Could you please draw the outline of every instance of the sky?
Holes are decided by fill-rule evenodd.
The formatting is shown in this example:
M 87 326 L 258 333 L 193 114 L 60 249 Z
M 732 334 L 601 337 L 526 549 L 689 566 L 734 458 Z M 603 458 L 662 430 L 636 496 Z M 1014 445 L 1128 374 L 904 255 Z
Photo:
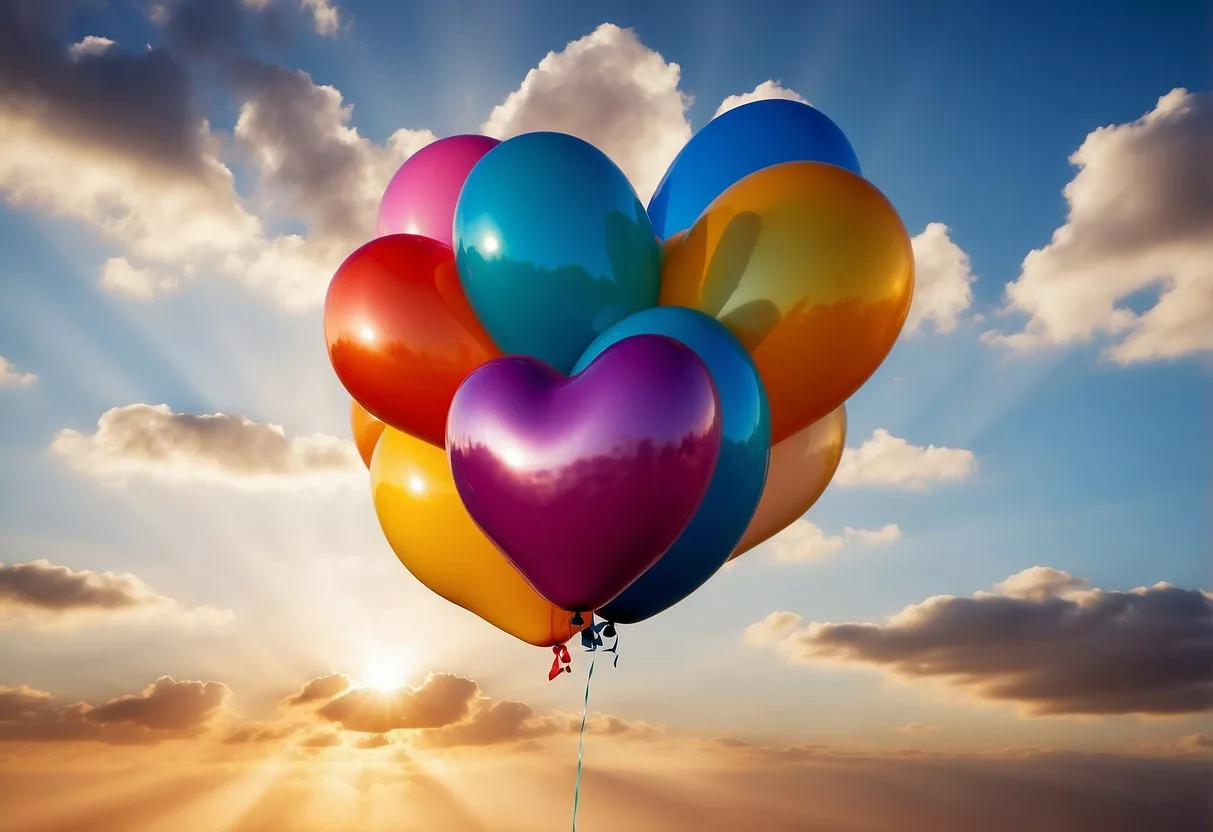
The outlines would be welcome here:
M 801 521 L 731 565 L 671 611 L 621 631 L 620 662 L 595 674 L 586 747 L 586 828 L 625 821 L 637 829 L 891 829 L 922 828 L 1203 829 L 1210 819 L 1201 791 L 1213 751 L 1213 634 L 1210 392 L 1213 346 L 1213 10 L 1205 3 L 726 2 L 355 2 L 351 0 L 10 0 L 0 5 L 0 755 L 0 799 L 17 807 L 20 829 L 325 828 L 529 829 L 566 822 L 586 657 L 574 650 L 574 673 L 547 681 L 551 653 L 522 644 L 426 590 L 399 564 L 381 535 L 347 420 L 349 401 L 325 356 L 320 304 L 341 259 L 371 237 L 382 188 L 407 156 L 441 135 L 563 130 L 608 152 L 645 201 L 681 145 L 721 110 L 764 96 L 808 100 L 847 132 L 867 176 L 894 204 L 915 244 L 916 294 L 904 332 L 883 366 L 848 403 L 847 452 L 829 490 Z

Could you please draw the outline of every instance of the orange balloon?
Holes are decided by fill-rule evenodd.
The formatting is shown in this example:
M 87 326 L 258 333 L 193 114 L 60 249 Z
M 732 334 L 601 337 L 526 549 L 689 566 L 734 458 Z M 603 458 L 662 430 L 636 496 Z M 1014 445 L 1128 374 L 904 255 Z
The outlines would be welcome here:
M 752 356 L 765 385 L 771 409 L 772 443 L 779 443 L 838 408 L 875 372 L 897 340 L 909 310 L 914 285 L 914 261 L 910 240 L 896 211 L 886 198 L 865 179 L 842 168 L 818 162 L 793 162 L 771 166 L 740 180 L 718 197 L 686 234 L 673 236 L 665 243 L 660 304 L 688 306 L 717 318 L 738 336 Z
M 824 493 L 838 468 L 845 445 L 847 417 L 844 404 L 822 419 L 772 447 L 766 482 L 758 507 L 742 538 L 733 551 L 730 561 L 769 539 L 804 515 Z
M 356 401 L 351 401 L 350 416 L 352 435 L 359 453 L 365 465 L 369 468 L 375 447 L 386 426 L 383 422 L 372 415 Z
M 565 642 L 583 627 L 570 624 L 573 613 L 560 609 L 541 597 L 476 525 L 458 495 L 445 451 L 389 426 L 384 430 L 373 455 L 370 471 L 374 506 L 386 539 L 404 566 L 428 588 L 506 632 L 530 644 L 547 648 Z
M 444 447 L 446 418 L 455 391 L 471 371 L 500 354 L 474 314 L 462 290 L 451 248 L 424 237 L 400 234 L 376 238 L 355 251 L 340 265 L 329 286 L 324 307 L 324 329 L 330 360 L 339 379 L 352 397 L 377 419 L 439 447 Z

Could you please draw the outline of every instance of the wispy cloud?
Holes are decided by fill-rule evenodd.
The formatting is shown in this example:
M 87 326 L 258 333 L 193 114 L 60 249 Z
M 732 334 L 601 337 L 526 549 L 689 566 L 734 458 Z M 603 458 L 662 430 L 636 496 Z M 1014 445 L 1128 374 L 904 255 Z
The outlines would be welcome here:
M 841 552 L 849 545 L 868 547 L 889 544 L 901 539 L 901 531 L 897 524 L 889 523 L 877 529 L 860 529 L 846 527 L 841 534 L 828 535 L 817 525 L 804 518 L 800 518 L 771 539 L 766 545 L 770 548 L 779 563 L 796 563 L 821 559 Z

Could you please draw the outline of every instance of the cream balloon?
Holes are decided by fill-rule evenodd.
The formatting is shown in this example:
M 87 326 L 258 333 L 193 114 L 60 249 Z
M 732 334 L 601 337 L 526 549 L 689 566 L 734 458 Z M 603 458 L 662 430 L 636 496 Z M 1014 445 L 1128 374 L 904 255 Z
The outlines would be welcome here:
M 742 538 L 731 555 L 730 561 L 770 538 L 794 522 L 813 506 L 825 491 L 837 470 L 845 446 L 846 430 L 846 405 L 841 405 L 826 416 L 772 447 L 767 478 L 759 504 Z

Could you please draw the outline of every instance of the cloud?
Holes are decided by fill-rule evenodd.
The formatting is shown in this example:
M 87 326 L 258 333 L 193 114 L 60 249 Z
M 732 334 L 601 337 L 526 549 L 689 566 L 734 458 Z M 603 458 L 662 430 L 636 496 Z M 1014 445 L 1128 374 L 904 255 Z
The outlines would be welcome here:
M 298 692 L 282 700 L 281 705 L 288 708 L 306 705 L 318 705 L 326 703 L 335 697 L 349 689 L 350 685 L 349 679 L 344 673 L 335 673 L 315 678 L 306 683 Z
M 1096 589 L 1060 570 L 1037 566 L 1008 578 L 991 592 L 980 592 L 970 597 L 936 596 L 902 610 L 884 623 L 806 623 L 793 613 L 776 613 L 745 631 L 748 643 L 774 645 L 795 661 L 837 661 L 874 666 L 908 679 L 936 679 L 983 700 L 1015 703 L 1032 715 L 1087 714 L 1180 714 L 1213 711 L 1213 594 L 1161 584 L 1126 592 Z
M 395 730 L 408 729 L 441 728 L 457 723 L 467 716 L 472 702 L 480 692 L 479 685 L 473 680 L 447 673 L 430 674 L 419 688 L 401 688 L 395 691 L 385 692 L 370 688 L 358 688 L 348 690 L 325 703 L 316 712 L 320 718 L 340 724 L 345 730 L 369 733 L 384 733 Z
M 5 356 L 0 356 L 0 388 L 28 386 L 34 383 L 37 379 L 37 375 L 31 372 L 19 371 Z
M 972 284 L 975 278 L 972 273 L 969 255 L 951 240 L 949 226 L 933 221 L 919 234 L 912 238 L 915 261 L 915 277 L 913 298 L 904 331 L 911 333 L 922 331 L 929 322 L 937 333 L 949 333 L 956 330 L 963 315 L 972 305 Z
M 1178 358 L 1213 349 L 1213 234 L 1213 166 L 1209 162 L 1209 147 L 1213 145 L 1213 95 L 1176 88 L 1159 99 L 1155 108 L 1134 122 L 1102 127 L 1090 133 L 1070 159 L 1079 170 L 1063 192 L 1069 205 L 1068 217 L 1046 246 L 1028 253 L 1017 279 L 1006 286 L 1006 310 L 1028 316 L 1021 332 L 985 334 L 986 340 L 1022 351 L 1052 345 L 1085 343 L 1100 335 L 1114 339 L 1104 354 L 1119 364 Z M 1135 310 L 1129 304 L 1146 292 L 1158 294 L 1143 312 Z
M 320 749 L 335 747 L 344 744 L 340 734 L 336 732 L 325 732 L 310 736 L 301 741 L 300 746 L 304 748 Z
M 728 96 L 722 101 L 713 117 L 717 117 L 726 112 L 749 102 L 768 99 L 783 99 L 796 101 L 807 104 L 808 100 L 795 91 L 784 87 L 776 80 L 766 80 L 757 85 L 752 91 Z
M 70 429 L 59 431 L 50 449 L 77 471 L 118 483 L 133 475 L 169 482 L 208 482 L 249 489 L 324 487 L 347 481 L 362 469 L 352 442 L 321 434 L 288 438 L 281 426 L 255 422 L 241 416 L 221 413 L 199 415 L 175 413 L 166 405 L 134 404 L 111 409 L 100 416 L 95 431 L 87 434 Z
M 239 145 L 260 171 L 260 185 L 270 199 L 306 221 L 312 234 L 341 247 L 344 255 L 373 235 L 378 202 L 388 181 L 407 157 L 436 139 L 431 131 L 396 130 L 382 148 L 360 135 L 350 123 L 353 110 L 335 87 L 317 85 L 306 72 L 246 60 L 235 73 L 244 100 L 233 132 Z
M 878 429 L 857 449 L 845 448 L 833 482 L 841 486 L 871 485 L 921 491 L 936 483 L 954 482 L 966 479 L 977 471 L 977 459 L 971 450 L 931 446 L 924 447 L 915 446 L 883 429 Z
M 373 734 L 362 737 L 353 743 L 353 747 L 362 750 L 371 750 L 384 747 L 392 744 L 385 734 Z
M 120 696 L 95 706 L 84 703 L 57 705 L 49 693 L 24 686 L 15 688 L 0 686 L 0 741 L 30 742 L 83 741 L 123 744 L 152 744 L 167 739 L 195 736 L 207 729 L 229 704 L 230 690 L 219 682 L 178 681 L 168 676 L 162 676 L 139 693 Z
M 228 745 L 252 745 L 277 742 L 287 738 L 299 730 L 300 726 L 296 724 L 265 722 L 250 722 L 242 724 L 231 730 L 223 737 L 222 742 Z
M 770 540 L 768 544 L 777 562 L 794 563 L 820 559 L 839 552 L 850 542 L 863 546 L 874 546 L 895 542 L 901 538 L 900 528 L 895 524 L 885 524 L 882 528 L 870 530 L 846 527 L 841 535 L 827 536 L 821 528 L 804 518 L 800 518 Z
M 316 33 L 325 36 L 331 36 L 339 30 L 341 20 L 339 8 L 330 0 L 300 0 L 302 7 L 311 12 Z
M 114 45 L 114 41 L 104 37 L 90 35 L 69 47 L 68 54 L 70 59 L 77 61 L 84 57 L 101 55 Z
M 426 131 L 398 131 L 383 148 L 366 141 L 349 122 L 351 111 L 334 88 L 315 85 L 306 74 L 261 64 L 247 56 L 253 38 L 274 27 L 274 5 L 240 3 L 235 0 L 193 0 L 154 7 L 152 15 L 179 52 L 217 58 L 242 98 L 236 141 L 259 176 L 259 201 L 282 214 L 266 218 L 246 205 L 224 156 L 223 142 L 197 108 L 189 65 L 164 46 L 130 51 L 96 36 L 71 46 L 59 43 L 46 8 L 31 0 L 18 0 L 0 7 L 0 79 L 20 79 L 20 83 L 0 82 L 0 128 L 7 138 L 0 152 L 0 197 L 12 205 L 83 223 L 120 251 L 101 266 L 100 287 L 144 301 L 200 275 L 219 275 L 242 282 L 294 311 L 316 308 L 335 269 L 352 249 L 374 235 L 373 210 L 390 176 L 405 157 L 434 136 Z M 306 3 L 319 27 L 336 18 L 336 7 L 324 1 Z M 271 233 L 268 220 L 302 221 L 308 233 Z M 318 201 L 317 185 L 329 189 Z
M 286 708 L 308 705 L 317 720 L 337 724 L 342 730 L 371 735 L 354 744 L 359 748 L 377 748 L 389 743 L 388 735 L 396 731 L 405 733 L 413 748 L 439 749 L 506 745 L 580 731 L 580 715 L 538 714 L 532 706 L 522 701 L 492 699 L 474 680 L 448 673 L 431 673 L 419 687 L 385 691 L 374 688 L 350 687 L 346 675 L 338 673 L 313 679 L 281 703 Z M 593 714 L 587 721 L 586 732 L 607 736 L 648 739 L 664 736 L 664 730 L 641 722 L 633 722 L 609 715 Z
M 234 616 L 232 611 L 206 607 L 185 608 L 175 600 L 157 593 L 136 576 L 128 573 L 77 571 L 41 559 L 26 563 L 0 565 L 0 628 L 23 625 L 39 628 L 54 628 L 87 625 L 110 621 L 147 620 L 211 624 L 228 623 Z
M 909 733 L 916 733 L 933 732 L 939 730 L 939 726 L 934 724 L 918 723 L 909 723 L 898 727 L 898 731 Z
M 685 113 L 692 100 L 679 90 L 681 68 L 642 43 L 633 30 L 605 22 L 590 34 L 569 43 L 562 51 L 548 53 L 501 105 L 495 107 L 481 130 L 500 139 L 536 130 L 555 130 L 575 135 L 595 145 L 613 159 L 628 176 L 643 202 L 647 202 L 667 167 L 691 136 L 691 129 Z

